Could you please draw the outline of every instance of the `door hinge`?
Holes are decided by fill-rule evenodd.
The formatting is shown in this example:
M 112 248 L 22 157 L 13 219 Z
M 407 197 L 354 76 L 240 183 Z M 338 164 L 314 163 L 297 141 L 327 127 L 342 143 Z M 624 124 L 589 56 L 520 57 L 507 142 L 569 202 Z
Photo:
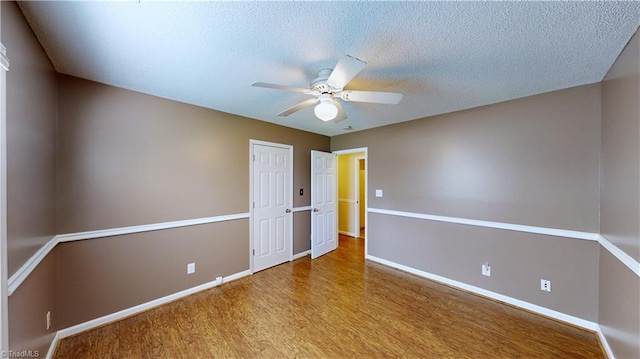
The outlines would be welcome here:
M 255 202 L 253 202 L 253 208 L 255 208 Z
M 253 154 L 253 160 L 255 163 L 256 158 L 255 154 L 254 156 Z
M 255 249 L 253 249 L 253 254 L 255 257 Z

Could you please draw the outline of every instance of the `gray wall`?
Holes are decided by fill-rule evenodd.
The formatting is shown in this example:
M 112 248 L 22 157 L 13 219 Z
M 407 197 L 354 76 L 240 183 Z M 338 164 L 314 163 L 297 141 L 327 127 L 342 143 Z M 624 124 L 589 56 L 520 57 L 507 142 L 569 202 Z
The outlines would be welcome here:
M 640 192 L 639 188 L 640 178 L 640 89 L 639 69 L 640 65 L 640 35 L 636 33 L 608 73 L 602 84 L 602 140 L 601 205 L 601 234 L 637 261 L 640 261 Z
M 339 136 L 332 138 L 332 150 L 369 147 L 369 207 L 589 232 L 598 232 L 599 201 L 600 85 L 594 84 L 515 100 L 465 111 Z M 371 255 L 486 289 L 592 321 L 597 321 L 597 296 L 598 246 L 596 242 L 440 223 L 369 213 L 369 249 Z M 551 280 L 553 291 L 545 294 L 538 289 L 540 278 Z M 492 277 L 481 277 L 481 265 L 486 262 L 492 263 Z M 384 198 L 375 198 L 375 189 L 384 189 Z
M 60 278 L 58 292 L 60 327 L 63 328 L 102 316 L 212 281 L 218 276 L 227 276 L 249 269 L 249 219 L 232 221 L 103 238 L 83 241 L 63 243 L 58 246 L 58 274 Z M 196 262 L 196 272 L 191 275 L 186 275 L 186 265 L 192 262 Z
M 36 268 L 14 293 L 9 298 L 9 332 L 10 350 L 16 351 L 31 350 L 39 351 L 40 357 L 44 357 L 52 342 L 56 331 L 62 328 L 58 322 L 57 289 L 57 268 L 58 262 L 56 249 L 53 249 Z M 52 325 L 50 329 L 46 331 L 46 314 L 49 310 L 51 313 Z
M 323 136 L 219 112 L 67 76 L 60 76 L 58 172 L 58 233 L 66 233 L 248 212 L 249 194 L 249 139 L 255 139 L 294 145 L 294 207 L 310 205 L 310 149 L 329 150 L 329 137 Z M 298 196 L 299 188 L 304 188 L 304 196 Z
M 10 70 L 7 74 L 7 182 L 8 256 L 9 276 L 16 272 L 39 248 L 56 234 L 55 192 L 56 160 L 57 75 L 18 7 L 14 2 L 2 2 L 2 42 L 6 46 L 11 63 Z
M 57 75 L 15 2 L 4 2 L 0 3 L 2 9 L 2 42 L 6 47 L 11 66 L 7 76 L 7 164 L 8 274 L 12 275 L 45 243 L 56 234 L 55 194 L 56 166 L 55 158 L 56 142 Z M 9 343 L 11 351 L 38 350 L 43 354 L 47 351 L 56 329 L 56 313 L 57 309 L 56 294 L 57 279 L 56 272 L 56 254 L 53 250 L 9 299 Z M 53 327 L 46 331 L 46 311 L 52 311 Z
M 330 141 L 328 137 L 274 125 L 71 77 L 61 75 L 59 81 L 58 224 L 60 234 L 249 212 L 249 139 L 255 139 L 294 145 L 294 207 L 310 205 L 310 153 L 311 149 L 329 151 Z M 69 243 L 59 245 L 59 318 L 62 326 L 72 325 L 213 280 L 220 275 L 225 276 L 249 269 L 249 242 L 248 219 L 235 221 Z M 294 253 L 302 252 L 310 248 L 310 223 L 307 212 L 294 213 Z M 196 276 L 186 276 L 186 264 L 196 261 Z M 304 196 L 299 196 L 299 188 L 304 188 Z
M 602 139 L 601 174 L 601 233 L 604 237 L 637 261 L 640 259 L 640 77 L 640 34 L 636 32 L 607 75 L 602 84 Z M 640 278 L 605 249 L 601 247 L 600 262 L 599 321 L 616 358 L 640 358 Z

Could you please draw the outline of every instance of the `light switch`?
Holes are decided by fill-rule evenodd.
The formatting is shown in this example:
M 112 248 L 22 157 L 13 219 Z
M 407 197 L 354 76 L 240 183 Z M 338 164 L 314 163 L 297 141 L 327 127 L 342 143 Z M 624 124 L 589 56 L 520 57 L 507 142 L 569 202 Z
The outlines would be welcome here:
M 383 190 L 381 189 L 376 189 L 375 194 L 376 197 L 383 197 Z

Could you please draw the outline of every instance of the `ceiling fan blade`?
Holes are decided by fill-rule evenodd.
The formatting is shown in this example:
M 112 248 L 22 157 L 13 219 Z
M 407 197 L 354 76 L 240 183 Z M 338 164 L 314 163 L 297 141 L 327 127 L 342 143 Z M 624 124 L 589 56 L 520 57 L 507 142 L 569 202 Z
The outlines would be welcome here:
M 364 91 L 353 91 L 347 90 L 340 93 L 341 98 L 346 101 L 361 102 L 375 103 L 384 104 L 399 104 L 402 98 L 403 98 L 403 94 L 399 93 L 380 92 Z
M 294 92 L 307 93 L 311 92 L 311 90 L 307 88 L 303 88 L 287 86 L 282 85 L 274 84 L 259 82 L 255 82 L 250 86 L 267 88 Z
M 332 101 L 337 108 L 338 109 L 338 113 L 334 120 L 332 120 L 336 123 L 337 123 L 346 119 L 347 119 L 347 117 L 339 101 L 334 100 Z
M 312 106 L 318 102 L 318 98 L 313 98 L 304 101 L 285 110 L 277 114 L 277 116 L 282 117 L 284 117 L 296 112 L 306 107 Z
M 367 63 L 359 59 L 352 57 L 348 55 L 343 55 L 333 70 L 331 74 L 327 80 L 327 84 L 332 87 L 341 89 L 349 82 L 364 68 Z

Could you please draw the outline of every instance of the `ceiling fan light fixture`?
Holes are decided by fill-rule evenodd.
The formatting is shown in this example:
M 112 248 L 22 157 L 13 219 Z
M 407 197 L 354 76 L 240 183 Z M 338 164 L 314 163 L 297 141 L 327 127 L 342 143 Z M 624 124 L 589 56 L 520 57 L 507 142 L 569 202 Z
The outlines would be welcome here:
M 315 106 L 314 111 L 315 115 L 321 120 L 326 122 L 335 119 L 338 113 L 338 108 L 332 103 L 330 99 L 321 99 L 319 103 Z

